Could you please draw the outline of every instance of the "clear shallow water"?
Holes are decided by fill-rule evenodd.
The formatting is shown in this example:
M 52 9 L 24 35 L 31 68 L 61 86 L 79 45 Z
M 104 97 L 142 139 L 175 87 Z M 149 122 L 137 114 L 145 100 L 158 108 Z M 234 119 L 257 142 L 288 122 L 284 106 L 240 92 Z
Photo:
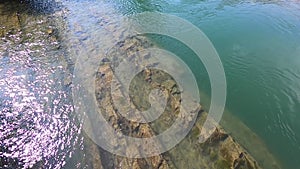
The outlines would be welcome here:
M 269 149 L 286 168 L 297 168 L 300 164 L 298 159 L 300 155 L 300 125 L 299 121 L 300 117 L 300 26 L 300 7 L 297 2 L 289 1 L 197 1 L 193 0 L 147 1 L 123 1 L 119 0 L 115 5 L 126 14 L 145 11 L 158 11 L 173 14 L 186 19 L 200 28 L 210 39 L 216 48 L 224 65 L 228 86 L 227 104 L 226 109 L 243 121 L 246 125 L 261 137 Z M 193 53 L 179 43 L 166 38 L 157 38 L 153 38 L 164 47 L 181 56 L 192 68 L 197 76 L 201 92 L 206 95 L 210 95 L 210 86 L 208 82 L 208 77 L 202 64 L 194 60 Z M 202 100 L 205 107 L 208 107 L 209 101 Z
M 117 5 L 125 14 L 144 11 L 157 11 L 164 12 L 176 15 L 186 19 L 199 27 L 210 39 L 216 48 L 224 65 L 228 86 L 227 104 L 226 109 L 243 121 L 246 125 L 261 137 L 269 149 L 286 168 L 297 168 L 300 164 L 298 159 L 300 155 L 300 125 L 299 121 L 300 117 L 300 27 L 300 5 L 296 2 L 286 1 L 211 1 L 180 0 L 176 1 L 116 1 L 124 5 Z M 194 72 L 201 72 L 196 75 L 199 81 L 201 92 L 207 95 L 211 93 L 207 75 L 202 65 L 194 60 L 191 52 L 183 46 L 166 38 L 155 38 L 161 45 L 179 55 L 187 62 L 189 62 Z M 206 108 L 209 102 L 202 101 Z
M 169 13 L 185 18 L 203 30 L 215 46 L 224 65 L 228 86 L 227 109 L 241 120 L 262 138 L 272 153 L 284 164 L 285 168 L 298 168 L 300 152 L 300 124 L 298 120 L 300 116 L 300 70 L 299 66 L 300 62 L 300 20 L 299 7 L 296 3 L 283 1 L 261 2 L 219 1 L 198 1 L 194 0 L 154 1 L 119 0 L 102 2 L 94 0 L 88 1 L 63 1 L 63 5 L 70 11 L 66 21 L 69 31 L 63 38 L 67 49 L 75 49 L 80 46 L 90 44 L 82 47 L 92 51 L 97 49 L 97 45 L 86 42 L 100 31 L 99 23 L 106 23 L 108 28 L 114 17 L 122 14 L 128 14 L 146 11 L 157 11 Z M 64 85 L 64 77 L 69 73 L 62 53 L 53 52 L 56 45 L 41 39 L 47 39 L 48 35 L 43 34 L 48 31 L 36 26 L 36 22 L 25 24 L 30 32 L 35 32 L 36 39 L 32 39 L 27 43 L 17 41 L 25 36 L 17 34 L 10 38 L 1 39 L 1 92 L 1 133 L 0 137 L 3 141 L 0 149 L 9 147 L 9 151 L 1 151 L 9 154 L 10 160 L 24 160 L 30 165 L 42 160 L 46 161 L 49 166 L 64 166 L 73 153 L 75 145 L 81 137 L 79 126 L 75 125 L 71 103 L 69 99 L 70 89 Z M 201 92 L 209 96 L 210 88 L 207 75 L 202 64 L 193 57 L 193 53 L 180 44 L 169 39 L 153 37 L 161 46 L 174 52 L 189 64 L 195 73 L 199 83 Z M 25 140 L 33 136 L 37 139 L 26 142 L 18 143 L 13 139 Z M 7 132 L 16 128 L 21 130 L 15 130 L 17 137 L 13 137 Z M 79 154 L 73 155 L 75 166 Z M 72 59 L 76 59 L 76 49 L 71 55 Z M 209 102 L 202 99 L 204 106 L 208 107 Z M 66 164 L 67 168 L 72 168 L 74 164 Z M 41 23 L 46 19 L 40 18 Z M 28 154 L 33 152 L 33 156 Z

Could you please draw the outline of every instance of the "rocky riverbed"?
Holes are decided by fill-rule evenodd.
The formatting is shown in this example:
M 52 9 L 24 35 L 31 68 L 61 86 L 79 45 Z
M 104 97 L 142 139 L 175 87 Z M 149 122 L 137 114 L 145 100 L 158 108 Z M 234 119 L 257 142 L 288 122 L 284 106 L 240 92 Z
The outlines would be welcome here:
M 57 103 L 54 107 L 50 106 L 51 101 L 55 103 L 55 97 L 59 97 L 71 104 L 71 92 L 72 85 L 71 78 L 75 60 L 65 48 L 66 41 L 61 36 L 68 28 L 64 22 L 64 18 L 68 15 L 64 9 L 45 14 L 34 14 L 34 11 L 27 11 L 26 5 L 15 2 L 0 3 L 1 43 L 1 58 L 15 56 L 6 53 L 18 47 L 18 45 L 24 45 L 21 51 L 32 50 L 30 57 L 14 61 L 24 65 L 30 62 L 29 68 L 25 66 L 24 71 L 33 66 L 40 66 L 39 71 L 43 73 L 42 68 L 48 68 L 54 71 L 44 73 L 45 78 L 40 83 L 46 83 L 49 78 L 57 81 L 50 90 L 59 90 L 59 94 L 53 93 L 50 102 L 43 102 L 45 112 L 36 112 L 32 106 L 33 112 L 42 114 L 50 114 L 46 118 L 59 117 L 57 123 L 62 124 L 57 126 L 47 134 L 37 129 L 37 135 L 44 134 L 38 144 L 42 144 L 41 140 L 49 136 L 57 136 L 59 140 L 49 139 L 48 146 L 52 145 L 52 149 L 46 150 L 54 153 L 46 154 L 42 152 L 34 154 L 43 158 L 33 157 L 21 148 L 14 150 L 15 145 L 3 144 L 12 139 L 13 135 L 0 134 L 1 145 L 0 154 L 0 167 L 5 168 L 91 168 L 97 169 L 106 168 L 124 168 L 133 169 L 156 168 L 160 169 L 175 168 L 198 168 L 221 169 L 257 169 L 261 168 L 259 163 L 220 126 L 216 125 L 216 129 L 206 142 L 199 143 L 199 134 L 207 115 L 200 105 L 194 111 L 198 113 L 196 123 L 187 137 L 174 148 L 167 152 L 160 155 L 147 158 L 126 158 L 109 153 L 98 146 L 89 138 L 75 121 L 73 111 Z M 147 60 L 149 55 L 136 56 L 137 52 L 155 45 L 146 37 L 127 37 L 105 55 L 100 57 L 105 59 L 100 60 L 95 83 L 95 93 L 98 104 L 103 116 L 115 130 L 129 136 L 141 138 L 154 136 L 170 126 L 180 113 L 178 108 L 181 102 L 180 97 L 181 92 L 173 78 L 165 72 L 154 69 L 145 69 L 136 76 L 131 85 L 131 98 L 135 106 L 144 109 L 149 108 L 148 95 L 152 89 L 161 89 L 168 98 L 166 109 L 159 119 L 152 123 L 143 124 L 127 120 L 118 112 L 123 111 L 116 108 L 112 100 L 111 85 L 115 67 L 117 66 L 120 54 L 137 63 L 140 58 Z M 102 24 L 110 20 L 109 16 L 100 14 L 96 17 L 102 17 L 102 22 L 98 23 L 115 36 L 124 39 L 126 32 L 119 31 L 116 27 L 117 24 Z M 1 132 L 7 129 L 3 126 L 6 119 L 5 110 L 1 108 Z M 96 138 L 102 130 L 93 130 L 95 126 L 91 122 L 91 129 Z M 114 95 L 120 97 L 125 97 L 121 90 Z M 43 147 L 37 147 L 34 151 L 43 150 Z M 17 141 L 23 137 L 14 136 Z M 62 125 L 75 122 L 75 125 Z M 125 141 L 117 144 L 127 145 Z M 19 125 L 15 125 L 16 130 L 21 127 Z M 7 76 L 1 74 L 2 80 Z M 125 151 L 132 151 L 130 147 Z M 41 119 L 45 116 L 36 116 Z M 62 110 L 57 109 L 60 105 Z M 38 44 L 36 45 L 25 45 L 27 44 Z M 65 112 L 69 113 L 64 117 Z M 12 97 L 22 97 L 16 95 Z M 28 103 L 29 107 L 33 103 Z M 50 127 L 45 124 L 45 128 Z M 141 65 L 136 64 L 137 68 Z
M 149 93 L 150 90 L 157 88 L 167 92 L 168 100 L 168 105 L 164 112 L 160 117 L 160 119 L 150 124 L 145 124 L 133 123 L 125 119 L 118 112 L 123 111 L 115 108 L 111 94 L 110 84 L 114 75 L 113 68 L 118 61 L 119 52 L 123 53 L 123 56 L 129 56 L 134 63 L 135 58 L 147 58 L 147 55 L 135 57 L 136 52 L 146 47 L 150 47 L 151 43 L 147 39 L 139 37 L 134 37 L 121 42 L 119 47 L 110 58 L 106 58 L 105 62 L 101 63 L 97 73 L 98 75 L 96 82 L 96 96 L 102 113 L 110 124 L 115 130 L 134 137 L 150 137 L 160 132 L 171 125 L 179 114 L 180 97 L 180 91 L 176 83 L 172 77 L 166 73 L 159 70 L 147 69 L 141 72 L 132 83 L 133 92 L 132 97 L 134 104 L 143 107 L 147 107 L 147 97 L 142 93 Z M 179 146 L 163 154 L 145 159 L 130 159 L 114 155 L 106 152 L 104 156 L 110 156 L 111 161 L 109 163 L 105 162 L 106 165 L 112 168 L 200 168 L 206 168 L 225 169 L 229 168 L 240 169 L 244 168 L 251 169 L 256 169 L 260 168 L 259 164 L 229 135 L 218 125 L 216 129 L 211 137 L 205 142 L 200 144 L 198 141 L 203 122 L 205 121 L 207 114 L 200 106 L 196 110 L 199 114 L 196 124 L 188 135 L 186 139 L 181 142 Z M 123 97 L 122 92 L 118 92 L 119 97 Z M 118 144 L 127 144 L 125 142 Z M 97 131 L 94 132 L 97 136 Z M 130 146 L 127 150 L 130 151 Z M 183 146 L 184 148 L 179 148 Z

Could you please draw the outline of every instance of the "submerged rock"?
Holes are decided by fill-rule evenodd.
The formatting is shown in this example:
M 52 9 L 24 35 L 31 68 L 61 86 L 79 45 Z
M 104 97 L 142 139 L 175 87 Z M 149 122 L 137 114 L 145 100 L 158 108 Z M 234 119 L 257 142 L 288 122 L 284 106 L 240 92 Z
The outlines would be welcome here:
M 103 62 L 99 67 L 96 80 L 96 93 L 102 114 L 116 130 L 120 131 L 124 134 L 135 137 L 150 137 L 160 133 L 172 125 L 179 112 L 177 108 L 180 103 L 180 92 L 176 83 L 169 75 L 160 71 L 149 69 L 143 71 L 137 75 L 137 79 L 133 80 L 131 87 L 136 90 L 132 97 L 132 101 L 136 104 L 142 107 L 147 107 L 147 94 L 151 90 L 155 88 L 168 91 L 169 101 L 164 113 L 160 116 L 159 120 L 156 120 L 150 124 L 141 124 L 127 120 L 119 114 L 122 110 L 114 107 L 114 103 L 111 97 L 110 83 L 112 82 L 112 77 L 115 76 L 113 69 L 118 63 L 118 57 L 121 52 L 131 58 L 134 63 L 137 56 L 133 57 L 131 53 L 139 50 L 139 48 L 143 48 L 143 43 L 138 44 L 135 38 L 131 38 L 121 42 L 127 45 L 121 45 L 118 52 L 113 52 L 116 56 L 110 55 L 109 60 L 113 60 L 116 62 Z M 198 139 L 203 123 L 207 117 L 207 113 L 203 111 L 199 104 L 199 109 L 194 111 L 199 111 L 199 115 L 195 125 L 187 138 L 182 141 L 178 146 L 167 152 L 157 156 L 141 159 L 133 159 L 110 154 L 112 160 L 110 166 L 117 168 L 179 168 L 200 168 L 223 169 L 260 169 L 259 164 L 228 134 L 219 125 L 210 137 L 202 144 L 198 144 Z M 149 44 L 148 40 L 139 38 L 138 42 L 145 41 L 146 44 Z M 116 95 L 121 98 L 124 97 L 122 91 Z M 142 58 L 147 60 L 147 57 Z M 127 150 L 130 151 L 130 146 Z M 100 75 L 105 74 L 105 76 Z
M 19 19 L 18 8 L 22 6 L 16 2 L 0 2 L 0 37 L 1 37 L 7 34 L 13 34 L 19 31 L 20 31 L 21 28 Z
M 161 169 L 176 168 L 200 168 L 223 169 L 260 169 L 259 164 L 227 133 L 219 126 L 205 143 L 199 145 L 198 139 L 203 123 L 207 116 L 207 112 L 202 111 L 200 104 L 198 110 L 199 115 L 195 125 L 187 138 L 183 140 L 180 144 L 171 150 L 163 154 L 147 158 L 137 159 L 118 156 L 105 151 L 99 147 L 84 134 L 84 149 L 85 153 L 82 159 L 78 160 L 83 164 L 87 164 L 91 168 L 99 169 L 104 168 L 136 169 L 153 168 Z M 169 97 L 168 105 L 159 120 L 149 124 L 142 124 L 127 120 L 119 113 L 123 109 L 117 109 L 112 101 L 110 84 L 114 75 L 112 61 L 114 65 L 119 63 L 118 57 L 110 57 L 112 58 L 104 57 L 98 71 L 96 81 L 96 95 L 102 114 L 113 128 L 129 136 L 141 138 L 146 137 L 150 137 L 162 132 L 172 124 L 179 114 L 179 106 L 181 101 L 179 96 L 181 92 L 176 83 L 168 74 L 152 69 L 147 69 L 138 76 L 132 87 L 141 90 L 133 94 L 131 98 L 135 103 L 136 107 L 145 108 L 149 107 L 147 95 L 144 93 L 148 93 L 153 89 L 157 89 L 166 90 Z M 136 55 L 137 51 L 154 45 L 145 38 L 135 37 L 131 37 L 119 43 L 118 50 L 115 55 L 121 54 L 127 56 L 135 63 L 138 68 L 139 65 L 136 59 Z M 1 12 L 0 21 L 1 25 L 5 29 L 1 29 L 0 36 L 4 36 L 12 31 L 21 30 L 20 17 L 17 12 L 10 12 L 15 10 L 10 10 L 6 11 L 7 6 L 0 4 Z M 48 26 L 44 31 L 49 36 L 56 34 L 56 30 Z M 71 83 L 71 76 L 67 76 L 63 81 L 64 86 L 69 86 Z M 116 37 L 124 37 L 126 33 L 113 30 L 112 31 Z M 121 91 L 115 94 L 120 98 L 124 97 L 124 93 Z M 126 145 L 126 140 L 120 142 L 114 141 L 115 145 L 121 144 Z M 127 148 L 128 154 L 135 149 L 131 147 Z M 142 58 L 146 60 L 150 58 L 148 54 L 140 58 Z M 100 130 L 94 131 L 95 136 L 99 135 Z M 42 163 L 36 163 L 37 166 L 42 167 Z M 35 1 L 35 5 L 42 1 Z M 16 160 L 12 159 L 13 163 Z

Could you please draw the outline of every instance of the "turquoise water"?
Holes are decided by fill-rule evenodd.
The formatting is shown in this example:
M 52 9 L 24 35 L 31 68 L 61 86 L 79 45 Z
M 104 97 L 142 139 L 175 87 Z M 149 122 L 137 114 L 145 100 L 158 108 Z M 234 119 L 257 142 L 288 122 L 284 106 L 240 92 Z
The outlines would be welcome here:
M 260 136 L 269 149 L 282 164 L 287 168 L 298 168 L 300 164 L 299 158 L 300 152 L 300 73 L 300 6 L 297 2 L 287 1 L 212 1 L 187 0 L 149 1 L 150 0 L 130 1 L 122 1 L 120 0 L 115 3 L 118 8 L 126 14 L 147 11 L 157 11 L 172 14 L 186 19 L 200 28 L 211 40 L 219 54 L 225 70 L 228 85 L 228 89 L 226 109 L 243 121 L 247 126 Z M 186 61 L 196 74 L 201 92 L 210 96 L 210 86 L 208 82 L 208 76 L 202 64 L 193 57 L 193 53 L 181 44 L 165 37 L 153 37 L 165 48 L 170 50 L 178 55 Z M 210 102 L 202 101 L 206 108 Z

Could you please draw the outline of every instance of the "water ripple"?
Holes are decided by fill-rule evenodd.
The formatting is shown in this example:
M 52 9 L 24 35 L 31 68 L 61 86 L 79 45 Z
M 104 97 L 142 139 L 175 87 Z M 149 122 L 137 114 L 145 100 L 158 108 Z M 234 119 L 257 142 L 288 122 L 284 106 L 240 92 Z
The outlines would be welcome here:
M 1 166 L 5 168 L 59 168 L 63 167 L 74 151 L 74 147 L 78 142 L 80 138 L 80 127 L 72 115 L 74 110 L 71 101 L 70 94 L 64 83 L 64 77 L 67 72 L 62 51 L 52 52 L 52 49 L 57 49 L 58 45 L 57 41 L 53 41 L 49 35 L 45 33 L 45 28 L 49 29 L 46 17 L 38 16 L 29 16 L 28 21 L 20 32 L 1 38 L 0 43 L 0 154 Z

